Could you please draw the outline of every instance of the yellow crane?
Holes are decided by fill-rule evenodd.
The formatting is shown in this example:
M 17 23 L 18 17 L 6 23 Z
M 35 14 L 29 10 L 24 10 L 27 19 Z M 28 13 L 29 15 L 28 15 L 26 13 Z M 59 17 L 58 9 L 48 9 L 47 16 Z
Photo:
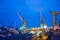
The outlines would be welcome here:
M 56 14 L 56 25 L 58 28 L 58 21 L 57 14 L 60 14 L 60 12 L 51 12 L 52 14 L 52 30 L 54 30 L 54 17 Z
M 46 40 L 48 37 L 48 36 L 44 34 L 44 29 L 45 31 L 44 26 L 44 17 L 43 17 L 40 9 L 40 15 L 42 27 L 43 28 L 42 31 L 42 40 Z

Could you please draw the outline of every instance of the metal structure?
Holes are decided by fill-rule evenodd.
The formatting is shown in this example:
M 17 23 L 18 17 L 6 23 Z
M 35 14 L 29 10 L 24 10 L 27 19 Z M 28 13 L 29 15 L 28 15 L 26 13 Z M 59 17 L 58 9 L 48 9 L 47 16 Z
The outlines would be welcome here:
M 22 22 L 22 27 L 20 28 L 25 29 L 26 27 L 26 22 L 25 18 L 23 18 L 21 14 L 17 11 L 16 12 L 18 16 Z
M 54 30 L 54 17 L 56 14 L 56 24 L 58 27 L 58 19 L 57 14 L 60 14 L 60 12 L 51 12 L 52 14 L 52 30 Z
M 40 19 L 42 26 L 43 30 L 42 28 L 42 36 L 44 36 L 44 18 L 43 18 L 41 10 L 40 11 Z

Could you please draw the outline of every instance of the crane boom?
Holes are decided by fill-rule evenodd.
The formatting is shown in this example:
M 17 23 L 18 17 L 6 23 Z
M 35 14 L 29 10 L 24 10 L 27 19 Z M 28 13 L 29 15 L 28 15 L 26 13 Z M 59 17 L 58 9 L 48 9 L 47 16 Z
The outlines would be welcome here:
M 23 22 L 24 19 L 23 18 L 21 14 L 20 15 L 18 11 L 16 11 L 17 14 L 21 21 Z

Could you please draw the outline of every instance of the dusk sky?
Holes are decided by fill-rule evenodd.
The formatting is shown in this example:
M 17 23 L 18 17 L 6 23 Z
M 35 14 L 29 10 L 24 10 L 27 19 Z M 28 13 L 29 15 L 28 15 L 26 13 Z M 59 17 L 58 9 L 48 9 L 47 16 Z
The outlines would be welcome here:
M 52 19 L 50 11 L 49 13 L 50 10 L 56 12 L 60 12 L 60 0 L 0 0 L 0 25 L 5 26 L 14 26 L 15 21 L 16 23 L 16 27 L 18 28 L 22 26 L 22 21 L 21 21 L 16 13 L 16 10 L 18 10 L 18 11 L 26 20 L 26 27 L 29 28 L 34 27 L 32 26 L 37 27 L 39 27 L 41 22 L 40 21 L 40 12 L 38 8 L 39 5 L 41 8 L 42 15 L 44 16 L 44 21 L 45 25 L 49 26 L 50 27 L 52 23 Z M 58 14 L 58 20 L 60 20 L 59 18 L 60 16 Z

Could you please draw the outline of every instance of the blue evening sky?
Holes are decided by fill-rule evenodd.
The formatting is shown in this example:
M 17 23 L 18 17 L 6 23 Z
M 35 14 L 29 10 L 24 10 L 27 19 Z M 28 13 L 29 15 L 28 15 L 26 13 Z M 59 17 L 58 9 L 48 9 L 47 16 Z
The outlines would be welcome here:
M 40 14 L 38 8 L 39 4 L 40 5 L 42 13 L 42 14 L 44 17 L 44 23 L 48 26 L 50 27 L 52 23 L 52 20 L 50 12 L 49 13 L 50 10 L 53 11 L 59 12 L 60 10 L 60 0 L 0 0 L 0 25 L 7 26 L 14 26 L 14 22 L 16 22 L 16 26 L 18 29 L 21 25 L 22 27 L 22 23 L 18 16 L 17 17 L 16 10 L 18 10 L 21 15 L 26 19 L 26 27 L 29 28 L 34 27 L 32 26 L 39 27 L 41 22 L 40 21 Z M 59 15 L 58 17 L 60 17 Z M 60 20 L 60 19 L 59 18 L 59 20 Z

